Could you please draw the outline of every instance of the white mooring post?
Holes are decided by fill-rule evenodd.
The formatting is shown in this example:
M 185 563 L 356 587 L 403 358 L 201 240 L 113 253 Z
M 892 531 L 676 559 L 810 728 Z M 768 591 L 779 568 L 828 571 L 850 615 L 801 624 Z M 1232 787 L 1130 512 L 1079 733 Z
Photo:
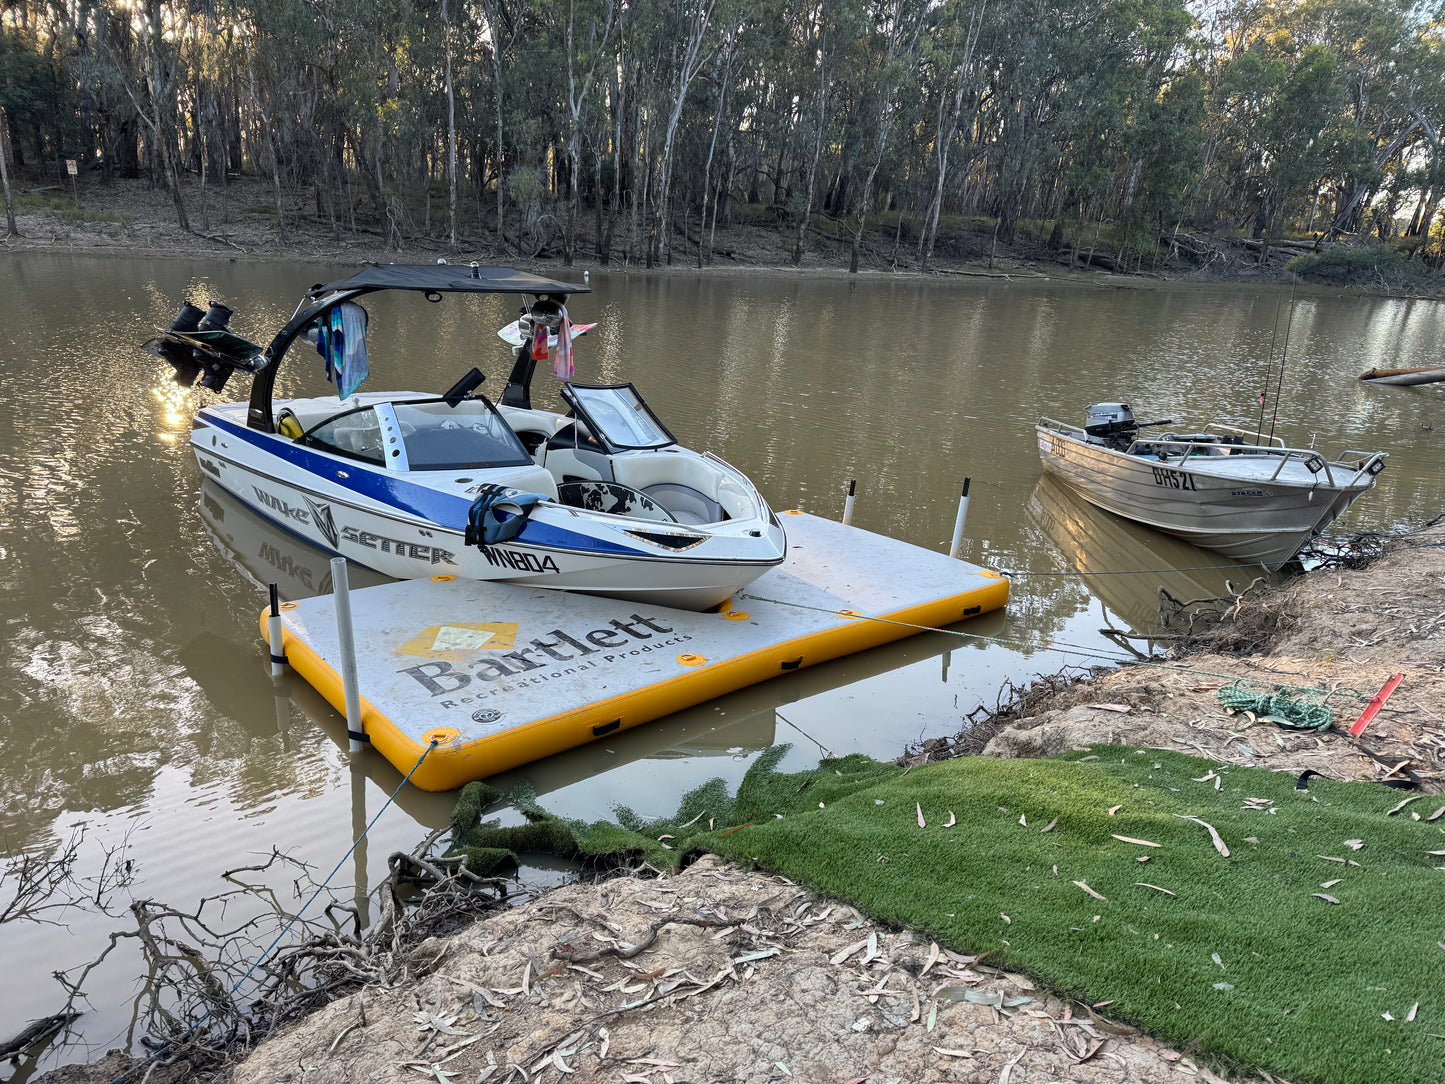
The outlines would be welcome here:
M 965 528 L 969 499 L 969 493 L 971 478 L 966 477 L 963 484 L 962 493 L 957 512 L 953 535 L 949 552 L 949 557 L 958 558 Z
M 284 649 L 278 590 L 277 584 L 268 584 L 270 608 L 268 618 L 268 635 L 270 651 L 271 677 L 276 678 L 284 676 L 286 660 Z
M 841 521 L 843 525 L 850 525 L 852 520 L 856 497 L 856 480 L 850 480 L 843 513 Z
M 331 560 L 332 578 L 347 727 L 350 753 L 354 755 L 363 751 L 365 735 L 361 715 L 356 659 L 346 559 L 338 557 Z

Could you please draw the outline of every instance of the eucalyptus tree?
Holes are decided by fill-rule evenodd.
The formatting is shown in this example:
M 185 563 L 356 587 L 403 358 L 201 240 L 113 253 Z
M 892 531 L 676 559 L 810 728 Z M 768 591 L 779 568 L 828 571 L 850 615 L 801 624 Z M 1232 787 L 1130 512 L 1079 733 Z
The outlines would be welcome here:
M 578 32 L 578 0 L 568 0 L 565 46 L 567 76 L 566 99 L 569 121 L 567 147 L 571 168 L 571 184 L 564 249 L 566 263 L 572 264 L 581 196 L 581 176 L 582 114 L 599 70 L 610 58 L 608 47 L 616 20 L 618 0 L 581 0 L 584 9 L 581 16 L 586 28 Z M 601 200 L 600 191 L 593 194 L 595 199 Z
M 955 137 L 959 132 L 966 102 L 969 108 L 967 131 L 972 129 L 972 119 L 980 107 L 980 74 L 975 67 L 975 54 L 989 0 L 948 0 L 940 9 L 941 17 L 931 40 L 925 42 L 925 51 L 936 74 L 936 105 L 930 156 L 935 175 L 931 198 L 925 213 L 924 227 L 920 234 L 917 254 L 921 269 L 926 270 L 934 249 Z
M 862 183 L 855 215 L 855 227 L 851 238 L 849 272 L 858 272 L 861 243 L 871 205 L 873 184 L 887 149 L 889 137 L 897 109 L 899 93 L 910 75 L 927 12 L 927 0 L 876 0 L 873 15 L 876 31 L 871 37 L 870 52 L 876 51 L 873 106 L 867 119 L 872 125 L 868 134 L 873 150 L 871 164 Z

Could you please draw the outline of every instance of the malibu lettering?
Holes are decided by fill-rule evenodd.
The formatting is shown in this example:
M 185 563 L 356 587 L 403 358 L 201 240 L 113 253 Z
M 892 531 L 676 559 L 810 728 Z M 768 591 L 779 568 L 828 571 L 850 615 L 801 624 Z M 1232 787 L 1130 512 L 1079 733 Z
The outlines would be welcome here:
M 451 663 L 441 660 L 431 661 L 401 670 L 419 683 L 434 697 L 456 693 L 470 685 L 474 679 L 496 681 L 529 671 L 544 669 L 557 662 L 568 662 L 609 649 L 627 647 L 635 641 L 652 640 L 654 633 L 665 634 L 674 630 L 634 612 L 628 620 L 612 620 L 608 627 L 591 630 L 578 639 L 560 629 L 555 629 L 546 634 L 547 638 L 534 638 L 529 645 L 511 652 L 484 657 L 470 663 L 471 672 L 454 668 Z

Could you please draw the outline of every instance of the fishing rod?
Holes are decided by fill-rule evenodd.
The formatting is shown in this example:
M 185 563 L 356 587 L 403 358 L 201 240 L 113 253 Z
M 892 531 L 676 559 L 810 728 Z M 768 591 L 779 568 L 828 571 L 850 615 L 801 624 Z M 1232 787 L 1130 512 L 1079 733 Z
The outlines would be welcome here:
M 1272 416 L 1269 437 L 1273 439 L 1279 408 L 1289 341 L 1295 304 L 1296 287 L 1292 286 L 1289 309 L 1289 316 L 1287 320 L 1285 336 L 1281 354 L 1280 371 L 1276 388 L 1274 411 Z
M 1274 349 L 1278 340 L 1278 320 L 1283 304 L 1283 294 L 1277 299 L 1276 314 L 1273 324 L 1271 343 L 1267 358 L 1265 378 L 1264 385 L 1259 396 L 1259 417 L 1256 430 L 1257 434 L 1263 434 L 1263 419 L 1267 397 L 1271 381 Z

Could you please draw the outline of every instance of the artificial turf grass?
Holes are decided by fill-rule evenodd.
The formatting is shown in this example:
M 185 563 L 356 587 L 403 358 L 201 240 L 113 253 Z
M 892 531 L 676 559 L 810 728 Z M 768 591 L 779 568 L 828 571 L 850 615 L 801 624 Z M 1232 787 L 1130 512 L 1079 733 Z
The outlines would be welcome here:
M 733 798 L 719 779 L 688 793 L 674 817 L 648 821 L 623 808 L 615 822 L 585 824 L 553 818 L 526 795 L 511 797 L 532 823 L 516 829 L 458 824 L 462 844 L 598 857 L 642 857 L 662 867 L 703 849 L 767 867 L 965 953 L 990 952 L 989 962 L 1028 972 L 1053 990 L 1088 1004 L 1109 1001 L 1107 1011 L 1182 1047 L 1197 1039 L 1195 1054 L 1226 1068 L 1263 1067 L 1296 1083 L 1445 1081 L 1445 965 L 1442 873 L 1445 824 L 1411 820 L 1410 809 L 1434 810 L 1428 799 L 1386 817 L 1402 795 L 1385 787 L 1313 779 L 1309 791 L 1295 791 L 1293 776 L 1219 765 L 1220 790 L 1206 777 L 1212 762 L 1163 751 L 1101 746 L 1052 761 L 963 758 L 908 771 L 859 756 L 823 761 L 812 771 L 784 775 L 775 769 L 786 747 L 769 750 L 751 768 Z M 1232 852 L 1227 860 L 1216 852 L 1206 829 L 1173 814 L 1194 814 L 1218 829 Z M 1242 809 L 1244 797 L 1273 798 L 1275 813 Z M 1115 833 L 1162 844 L 1152 849 L 1112 839 Z M 1099 901 L 1071 883 L 1078 879 L 1107 898 Z M 1172 897 L 1135 884 L 1144 881 L 1178 893 Z M 1313 894 L 1327 891 L 1342 902 L 1333 906 Z M 1343 845 L 1347 838 L 1365 841 L 1359 852 Z M 1417 1020 L 1403 1019 L 1418 1000 Z
M 1216 768 L 1222 788 L 1207 779 L 1208 761 L 1163 751 L 1101 746 L 1090 752 L 1051 761 L 966 758 L 929 765 L 830 801 L 820 796 L 831 770 L 772 777 L 770 819 L 704 845 L 737 861 L 752 861 L 858 906 L 873 917 L 915 928 L 962 952 L 991 951 L 990 962 L 1026 971 L 1059 992 L 1090 1004 L 1109 1000 L 1108 1012 L 1181 1046 L 1197 1039 L 1196 1054 L 1228 1068 L 1263 1067 L 1297 1082 L 1385 1082 L 1445 1080 L 1445 963 L 1445 883 L 1427 850 L 1445 849 L 1445 834 L 1436 824 L 1386 814 L 1401 794 L 1381 786 L 1313 780 L 1309 791 L 1295 791 L 1293 777 L 1256 769 Z M 1173 814 L 1195 814 L 1219 830 L 1232 856 L 1218 855 L 1205 828 Z M 1273 798 L 1275 813 L 1242 809 L 1244 797 Z M 1152 849 L 1115 840 L 1113 832 L 1162 844 Z M 1107 898 L 1101 902 L 1073 884 L 1077 879 Z M 1177 893 L 1172 897 L 1134 883 L 1148 882 Z M 1335 906 L 1311 894 L 1327 891 L 1341 902 Z M 1357 867 L 1326 860 L 1319 854 L 1356 861 Z M 918 828 L 916 806 L 922 806 L 928 827 Z M 1358 852 L 1343 845 L 1355 837 L 1365 842 Z M 1418 1000 L 1416 1021 L 1403 1019 Z M 1344 878 L 1326 891 L 1320 882 Z

